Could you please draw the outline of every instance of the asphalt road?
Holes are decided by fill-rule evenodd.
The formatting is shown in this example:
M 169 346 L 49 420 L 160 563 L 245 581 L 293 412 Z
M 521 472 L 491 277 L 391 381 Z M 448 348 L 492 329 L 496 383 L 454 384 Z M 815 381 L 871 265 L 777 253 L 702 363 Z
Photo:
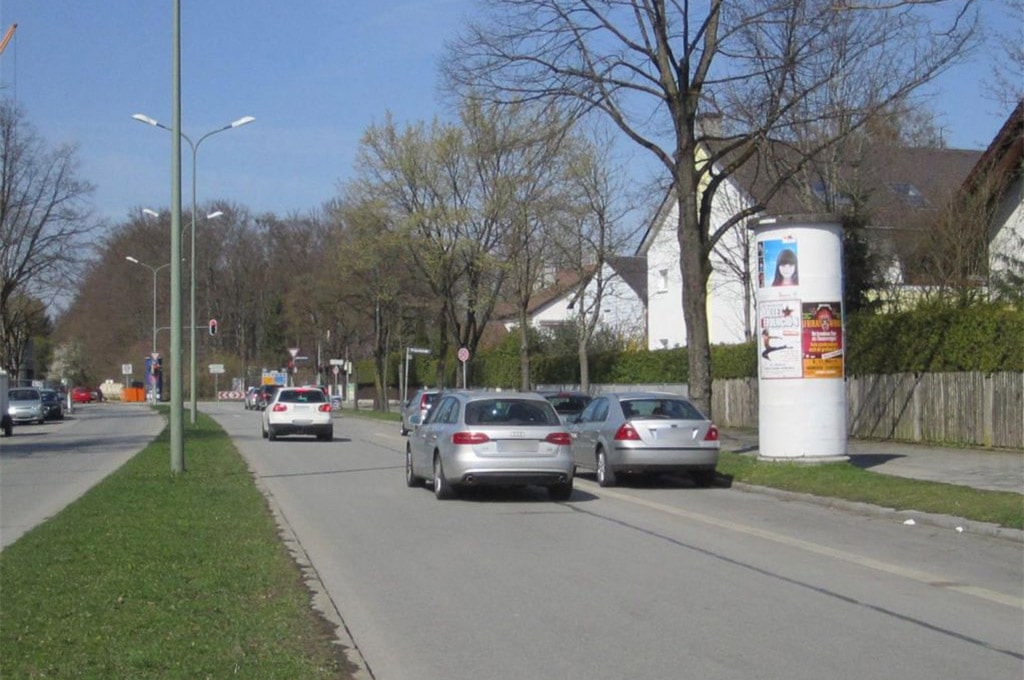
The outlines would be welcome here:
M 50 421 L 45 424 L 16 425 L 11 438 L 0 438 L 0 548 L 8 546 L 33 527 L 57 513 L 151 442 L 164 426 L 164 419 L 147 406 L 139 404 L 103 403 L 76 405 L 74 413 L 68 414 L 63 421 Z
M 303 552 L 373 676 L 379 680 L 700 678 L 704 680 L 763 678 L 861 680 L 865 678 L 1019 680 L 1024 672 L 1024 561 L 1020 542 L 898 521 L 731 488 L 695 489 L 683 480 L 601 490 L 590 477 L 579 477 L 571 501 L 553 504 L 541 490 L 480 493 L 440 503 L 427 488 L 408 489 L 404 482 L 404 441 L 395 425 L 341 416 L 336 422 L 334 443 L 305 439 L 261 440 L 256 413 L 235 404 L 204 404 L 234 439 Z

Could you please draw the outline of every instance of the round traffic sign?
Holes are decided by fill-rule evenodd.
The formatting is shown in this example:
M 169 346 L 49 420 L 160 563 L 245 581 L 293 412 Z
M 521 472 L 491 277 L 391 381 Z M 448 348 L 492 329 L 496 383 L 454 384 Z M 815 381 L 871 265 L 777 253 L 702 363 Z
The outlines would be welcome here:
M 457 356 L 460 362 L 466 362 L 470 359 L 470 354 L 468 348 L 463 347 L 458 350 Z

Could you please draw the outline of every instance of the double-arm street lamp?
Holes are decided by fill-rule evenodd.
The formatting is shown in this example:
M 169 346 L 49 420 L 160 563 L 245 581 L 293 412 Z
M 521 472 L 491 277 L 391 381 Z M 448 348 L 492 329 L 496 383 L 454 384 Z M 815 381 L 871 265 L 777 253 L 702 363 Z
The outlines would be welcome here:
M 162 269 L 170 266 L 171 262 L 154 267 L 140 261 L 134 257 L 130 256 L 126 256 L 126 260 L 132 263 L 145 267 L 151 271 L 153 276 L 153 294 L 152 325 L 152 353 L 155 354 L 157 350 L 157 273 Z
M 197 418 L 196 322 L 196 196 L 197 156 L 199 147 L 203 141 L 212 135 L 248 124 L 256 119 L 251 116 L 245 116 L 226 125 L 211 131 L 201 136 L 194 143 L 188 135 L 181 133 L 180 137 L 188 143 L 192 152 L 192 204 L 190 248 L 191 252 L 190 301 L 190 401 L 191 423 L 195 425 Z M 158 127 L 173 133 L 171 128 L 148 116 L 140 113 L 132 115 L 134 119 L 152 126 Z M 209 219 L 223 214 L 218 211 L 207 216 Z

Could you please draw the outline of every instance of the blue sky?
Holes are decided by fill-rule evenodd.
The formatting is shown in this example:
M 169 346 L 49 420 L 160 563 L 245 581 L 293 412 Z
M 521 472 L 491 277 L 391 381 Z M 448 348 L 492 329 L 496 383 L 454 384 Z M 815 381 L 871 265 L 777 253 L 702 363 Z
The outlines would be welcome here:
M 198 202 L 224 198 L 258 212 L 304 213 L 336 195 L 341 182 L 351 176 L 360 135 L 391 110 L 399 124 L 448 116 L 437 93 L 437 59 L 477 3 L 469 0 L 182 0 L 182 130 L 193 139 L 248 114 L 257 118 L 253 124 L 216 135 L 202 142 L 198 156 Z M 0 27 L 18 23 L 17 33 L 0 60 L 4 97 L 16 97 L 37 130 L 51 145 L 66 142 L 79 144 L 80 175 L 96 186 L 94 201 L 98 214 L 113 222 L 125 219 L 131 209 L 168 207 L 170 133 L 133 121 L 131 115 L 141 112 L 171 126 L 171 0 L 0 0 Z M 984 96 L 983 86 L 991 70 L 992 55 L 983 53 L 939 80 L 930 101 L 952 148 L 985 148 L 1009 114 Z M 183 202 L 191 201 L 189 146 L 182 144 Z

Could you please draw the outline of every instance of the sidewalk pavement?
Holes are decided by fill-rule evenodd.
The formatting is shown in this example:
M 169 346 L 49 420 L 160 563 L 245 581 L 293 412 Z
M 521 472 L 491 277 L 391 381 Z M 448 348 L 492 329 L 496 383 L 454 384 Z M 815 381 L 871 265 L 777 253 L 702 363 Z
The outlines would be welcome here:
M 970 448 L 943 447 L 926 444 L 848 439 L 848 452 L 850 462 L 860 468 L 883 474 L 998 491 L 1009 491 L 1024 494 L 1024 452 Z M 721 435 L 722 449 L 744 454 L 757 455 L 759 443 L 757 430 L 735 429 L 723 429 Z

